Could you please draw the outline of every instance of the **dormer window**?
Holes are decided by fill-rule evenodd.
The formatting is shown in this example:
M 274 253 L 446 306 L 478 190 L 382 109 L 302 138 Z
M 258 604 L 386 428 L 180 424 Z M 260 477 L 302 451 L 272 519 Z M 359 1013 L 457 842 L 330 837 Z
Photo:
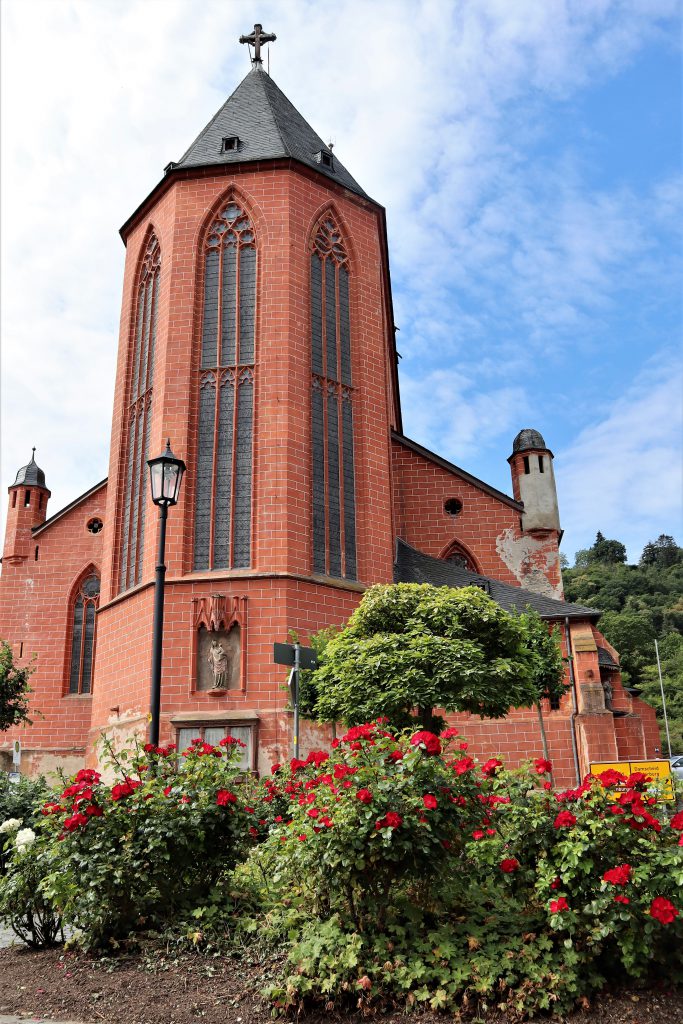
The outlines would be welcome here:
M 334 161 L 333 154 L 326 150 L 321 150 L 316 155 L 316 161 L 324 167 L 333 170 L 334 168 Z
M 222 139 L 221 152 L 233 152 L 238 151 L 240 144 L 240 138 L 237 136 L 229 136 Z

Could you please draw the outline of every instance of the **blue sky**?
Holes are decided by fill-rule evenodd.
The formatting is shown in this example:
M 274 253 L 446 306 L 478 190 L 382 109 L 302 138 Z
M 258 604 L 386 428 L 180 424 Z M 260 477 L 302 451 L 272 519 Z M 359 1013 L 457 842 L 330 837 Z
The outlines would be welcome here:
M 681 138 L 681 3 L 676 0 L 485 0 L 263 1 L 185 0 L 4 0 L 2 7 L 2 483 L 6 488 L 35 443 L 52 492 L 51 513 L 108 473 L 108 446 L 124 252 L 117 229 L 213 114 L 250 67 L 237 38 L 258 20 L 279 36 L 270 53 L 273 78 L 321 135 L 335 140 L 338 157 L 387 212 L 406 433 L 509 493 L 507 458 L 516 431 L 533 425 L 554 451 L 566 554 L 590 544 L 597 530 L 626 542 L 631 560 L 661 531 L 683 538 L 681 526 L 682 147 Z

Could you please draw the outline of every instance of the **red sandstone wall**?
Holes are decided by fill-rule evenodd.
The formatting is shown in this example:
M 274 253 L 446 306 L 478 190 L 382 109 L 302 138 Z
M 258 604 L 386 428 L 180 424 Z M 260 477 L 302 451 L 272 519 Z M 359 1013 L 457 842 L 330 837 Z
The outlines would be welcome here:
M 520 512 L 487 493 L 462 477 L 427 459 L 394 439 L 392 444 L 393 487 L 397 534 L 410 545 L 435 557 L 441 557 L 452 542 L 457 541 L 470 553 L 479 572 L 519 586 L 519 580 L 497 551 L 497 541 L 506 530 L 516 538 L 522 535 L 519 526 Z M 457 497 L 462 503 L 462 510 L 455 519 L 444 511 L 444 501 Z
M 9 749 L 15 737 L 20 738 L 26 751 L 26 769 L 35 772 L 53 770 L 59 760 L 72 754 L 81 758 L 90 721 L 92 697 L 66 694 L 70 633 L 69 608 L 73 587 L 88 566 L 100 567 L 103 533 L 93 534 L 86 529 L 87 522 L 94 516 L 105 517 L 106 487 L 105 485 L 31 539 L 31 557 L 18 564 L 4 563 L 0 585 L 0 635 L 9 641 L 20 664 L 28 664 L 35 655 L 35 673 L 31 678 L 32 693 L 30 701 L 34 722 L 33 727 L 18 727 L 2 734 L 2 749 Z M 23 641 L 23 658 L 17 657 Z M 33 557 L 36 545 L 38 549 L 38 561 Z M 29 753 L 36 747 L 41 753 Z

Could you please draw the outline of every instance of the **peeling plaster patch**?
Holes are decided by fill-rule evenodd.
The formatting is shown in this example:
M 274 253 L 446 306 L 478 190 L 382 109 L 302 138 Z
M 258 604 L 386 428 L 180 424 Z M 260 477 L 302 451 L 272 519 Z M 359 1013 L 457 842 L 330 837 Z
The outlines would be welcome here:
M 550 547 L 546 541 L 537 539 L 529 535 L 516 536 L 515 527 L 509 527 L 496 538 L 496 549 L 498 554 L 523 587 L 546 596 L 562 600 L 562 595 L 559 587 L 555 587 L 548 578 L 548 573 L 555 569 L 558 557 L 557 552 Z

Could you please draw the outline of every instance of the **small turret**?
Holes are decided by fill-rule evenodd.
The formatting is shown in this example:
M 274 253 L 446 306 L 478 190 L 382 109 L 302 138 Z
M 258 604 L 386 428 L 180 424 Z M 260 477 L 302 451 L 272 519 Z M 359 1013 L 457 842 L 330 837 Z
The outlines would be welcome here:
M 35 463 L 35 446 L 30 462 L 19 469 L 14 482 L 8 489 L 9 501 L 3 556 L 3 565 L 17 565 L 32 555 L 32 529 L 46 520 L 47 503 L 51 493 L 46 487 L 44 471 Z
M 527 428 L 520 431 L 513 442 L 513 451 L 508 460 L 510 464 L 514 497 L 525 505 L 522 517 L 522 530 L 526 533 L 553 531 L 561 532 L 557 497 L 553 466 L 553 453 L 547 448 L 543 436 L 536 430 Z

